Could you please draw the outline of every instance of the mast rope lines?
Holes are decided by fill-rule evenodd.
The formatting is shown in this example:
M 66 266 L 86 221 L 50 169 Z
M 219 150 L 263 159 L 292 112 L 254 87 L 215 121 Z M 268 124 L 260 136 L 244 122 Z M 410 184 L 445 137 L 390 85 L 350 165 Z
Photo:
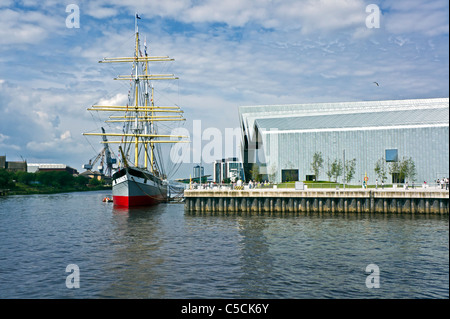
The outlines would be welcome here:
M 110 116 L 106 122 L 122 122 L 127 126 L 128 132 L 118 133 L 83 133 L 83 135 L 90 136 L 100 136 L 121 137 L 119 141 L 108 140 L 108 144 L 119 143 L 123 145 L 135 145 L 134 158 L 134 166 L 138 168 L 139 150 L 139 145 L 143 145 L 145 149 L 145 156 L 144 165 L 145 169 L 150 161 L 150 171 L 154 173 L 154 163 L 155 153 L 153 155 L 154 145 L 158 143 L 190 143 L 187 136 L 180 135 L 160 134 L 156 133 L 156 122 L 168 122 L 185 121 L 182 110 L 177 106 L 154 106 L 154 89 L 150 82 L 162 80 L 174 80 L 179 79 L 172 74 L 149 74 L 149 63 L 174 61 L 174 59 L 167 56 L 147 56 L 147 46 L 145 41 L 145 56 L 142 55 L 139 44 L 139 34 L 136 21 L 136 31 L 135 29 L 136 41 L 135 51 L 133 57 L 104 58 L 98 63 L 132 63 L 132 72 L 128 75 L 119 75 L 113 80 L 124 80 L 129 81 L 133 92 L 129 91 L 129 100 L 127 105 L 118 106 L 94 105 L 86 110 L 91 111 L 117 112 L 120 115 Z M 151 100 L 149 92 L 151 88 Z M 148 149 L 151 153 L 148 157 Z

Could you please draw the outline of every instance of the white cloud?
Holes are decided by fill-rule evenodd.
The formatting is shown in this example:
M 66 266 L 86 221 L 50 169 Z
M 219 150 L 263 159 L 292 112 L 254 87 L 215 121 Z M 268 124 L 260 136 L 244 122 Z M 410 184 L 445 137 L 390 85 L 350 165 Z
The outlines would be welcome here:
M 125 94 L 121 93 L 118 93 L 113 96 L 114 97 L 108 98 L 102 98 L 98 103 L 98 105 L 109 106 L 115 106 L 126 105 L 128 98 L 129 97 Z
M 12 144 L 7 142 L 9 139 L 10 141 L 10 136 L 5 135 L 1 133 L 0 134 L 0 149 L 7 149 L 20 150 L 20 147 L 17 145 Z
M 60 135 L 60 140 L 64 140 L 71 139 L 71 132 L 68 130 L 66 131 Z
M 449 29 L 448 0 L 442 0 L 431 1 L 421 0 L 399 1 L 387 0 L 382 5 L 386 8 L 385 19 L 385 27 L 388 32 L 396 34 L 423 34 L 429 36 L 433 36 L 447 34 L 448 36 Z
M 27 2 L 36 12 L 15 8 L 0 10 L 0 39 L 4 43 L 0 66 L 0 146 L 28 151 L 25 157 L 53 158 L 59 162 L 75 161 L 77 168 L 101 149 L 98 138 L 86 139 L 81 132 L 99 132 L 107 113 L 89 112 L 85 109 L 93 104 L 122 105 L 127 102 L 128 81 L 112 81 L 115 76 L 131 72 L 127 65 L 97 64 L 101 58 L 132 55 L 134 44 L 134 12 L 139 11 L 142 17 L 141 36 L 145 35 L 152 55 L 170 55 L 176 62 L 156 64 L 152 71 L 162 68 L 164 73 L 173 73 L 181 78 L 177 81 L 155 83 L 157 98 L 161 105 L 178 104 L 185 111 L 186 127 L 190 127 L 193 120 L 201 119 L 204 128 L 213 127 L 222 130 L 239 126 L 237 110 L 238 105 L 278 104 L 448 96 L 448 38 L 442 39 L 438 30 L 445 20 L 441 15 L 432 15 L 443 8 L 419 2 L 419 9 L 395 2 L 382 2 L 383 17 L 381 29 L 366 29 L 365 24 L 365 5 L 362 0 L 280 1 L 193 1 L 187 0 L 165 1 L 115 1 L 80 2 L 81 28 L 69 32 L 61 38 L 57 36 L 62 30 L 52 31 L 58 23 L 64 24 L 66 14 L 62 5 L 60 15 L 49 22 L 44 19 L 57 9 L 51 9 L 51 1 L 45 1 L 43 12 L 37 2 Z M 419 24 L 405 28 L 410 13 L 418 22 L 422 8 L 428 15 Z M 21 20 L 22 26 L 7 15 L 7 11 L 16 17 L 22 13 L 30 19 Z M 13 34 L 15 28 L 24 28 L 22 33 Z M 164 17 L 178 21 L 175 25 Z M 374 86 L 373 81 L 380 82 L 380 87 Z
M 202 1 L 188 0 L 154 1 L 117 0 L 104 2 L 105 5 L 113 2 L 116 5 L 125 7 L 131 13 L 139 10 L 143 17 L 149 18 L 157 16 L 174 19 L 187 23 L 203 23 L 207 22 L 218 23 L 224 23 L 233 27 L 242 27 L 249 23 L 259 25 L 264 27 L 288 30 L 301 28 L 303 33 L 308 33 L 316 31 L 328 31 L 364 25 L 366 16 L 364 2 L 360 0 L 285 0 L 281 1 L 261 0 L 257 1 L 251 0 L 206 0 Z M 98 3 L 99 8 L 103 5 Z
M 40 42 L 47 38 L 51 32 L 55 32 L 55 30 L 60 30 L 64 28 L 64 20 L 59 21 L 57 18 L 49 14 L 36 11 L 26 11 L 15 9 L 5 8 L 7 9 L 0 9 L 0 44 L 35 44 Z
M 395 34 L 400 34 L 407 33 L 411 34 L 416 33 L 422 33 L 426 35 L 432 36 L 449 33 L 448 12 L 442 11 L 421 12 L 416 11 L 412 12 L 401 12 L 386 16 L 386 30 Z
M 44 39 L 47 35 L 46 31 L 41 27 L 37 25 L 30 23 L 20 23 L 20 13 L 14 11 L 9 9 L 0 11 L 0 44 L 5 45 L 5 44 L 26 43 L 35 43 L 39 42 Z
M 3 7 L 9 7 L 9 6 L 13 5 L 13 0 L 1 0 L 0 3 L 0 8 Z
M 319 0 L 317 1 L 285 1 L 281 2 L 279 7 L 276 8 L 276 13 L 280 23 L 285 23 L 283 18 L 288 19 L 302 26 L 301 30 L 303 34 L 307 34 L 317 31 L 334 31 L 350 27 L 364 26 L 366 15 L 364 1 L 356 0 Z
M 9 139 L 9 136 L 5 135 L 1 133 L 0 134 L 0 143 L 2 143 L 8 139 Z
M 116 7 L 107 7 L 97 3 L 98 2 L 89 2 L 86 7 L 82 6 L 83 12 L 84 13 L 98 19 L 106 19 L 117 15 L 119 9 Z
M 230 0 L 226 1 L 216 0 L 208 0 L 197 5 L 193 5 L 187 10 L 185 15 L 180 15 L 180 20 L 187 22 L 219 22 L 226 23 L 231 26 L 243 26 L 250 21 L 254 21 L 261 23 L 268 17 L 270 1 L 256 1 Z

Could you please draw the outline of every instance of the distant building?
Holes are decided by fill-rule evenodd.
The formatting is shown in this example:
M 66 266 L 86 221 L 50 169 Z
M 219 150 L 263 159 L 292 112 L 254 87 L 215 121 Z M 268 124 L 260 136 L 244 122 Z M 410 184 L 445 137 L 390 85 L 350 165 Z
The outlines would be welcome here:
M 21 171 L 26 172 L 27 170 L 27 162 L 25 161 L 16 161 L 10 162 L 12 161 L 6 161 L 6 156 L 0 156 L 0 169 L 5 169 L 8 171 L 14 172 Z
M 195 165 L 197 166 L 194 166 L 193 171 L 193 178 L 199 178 L 204 176 L 204 167 L 199 165 Z
M 36 173 L 39 169 L 39 165 L 41 164 L 36 164 L 28 163 L 27 166 L 27 172 L 32 173 Z
M 243 106 L 239 107 L 240 123 L 242 131 L 242 156 L 247 174 L 255 163 L 264 179 L 268 178 L 276 183 L 286 180 L 328 180 L 327 171 L 333 161 L 356 160 L 353 184 L 360 182 L 367 176 L 369 184 L 374 184 L 377 177 L 374 171 L 377 163 L 383 163 L 387 171 L 386 182 L 395 182 L 397 172 L 390 173 L 389 168 L 393 163 L 412 158 L 416 171 L 415 181 L 421 183 L 425 181 L 431 182 L 449 175 L 449 98 L 444 98 L 427 99 L 349 102 L 335 103 L 320 103 L 281 105 Z M 323 158 L 323 167 L 315 177 L 311 165 L 315 153 L 321 153 Z
M 239 179 L 244 180 L 244 174 L 243 165 L 241 161 L 234 157 L 231 157 L 226 159 L 217 160 L 214 162 L 213 173 L 213 181 L 216 183 L 222 183 L 224 180 L 229 179 L 232 181 L 235 181 Z
M 97 171 L 86 170 L 86 171 L 78 175 L 85 177 L 89 179 L 95 179 L 99 180 L 99 181 L 103 179 L 104 175 L 101 173 Z
M 79 174 L 77 170 L 71 167 L 64 164 L 37 164 L 30 163 L 27 167 L 27 171 L 33 173 L 47 171 L 66 171 L 73 175 L 77 175 Z

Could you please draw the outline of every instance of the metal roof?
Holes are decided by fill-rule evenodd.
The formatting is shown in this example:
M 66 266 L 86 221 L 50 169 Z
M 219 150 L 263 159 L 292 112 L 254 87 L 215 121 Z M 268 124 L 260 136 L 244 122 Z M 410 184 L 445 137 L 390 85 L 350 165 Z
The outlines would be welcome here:
M 258 127 L 267 129 L 274 128 L 281 130 L 308 130 L 325 129 L 378 127 L 395 126 L 416 126 L 444 124 L 449 124 L 449 114 L 448 109 L 440 108 L 435 109 L 400 111 L 355 113 L 341 114 L 306 116 L 267 118 L 256 119 L 256 123 Z
M 64 164 L 44 164 L 28 163 L 27 165 L 31 167 L 39 167 L 41 169 L 64 169 L 68 166 Z
M 252 141 L 255 125 L 262 129 L 276 129 L 280 131 L 322 130 L 357 129 L 372 128 L 418 126 L 448 126 L 449 120 L 449 98 L 436 98 L 432 99 L 397 100 L 327 103 L 317 103 L 282 105 L 239 106 L 240 121 L 245 133 Z

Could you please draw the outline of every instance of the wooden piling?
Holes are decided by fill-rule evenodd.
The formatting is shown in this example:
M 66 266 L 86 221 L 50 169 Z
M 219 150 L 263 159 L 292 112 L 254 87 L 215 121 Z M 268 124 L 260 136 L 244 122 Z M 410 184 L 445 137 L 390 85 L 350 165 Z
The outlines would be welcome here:
M 385 213 L 449 214 L 449 191 L 399 190 L 335 190 L 298 191 L 291 189 L 256 190 L 186 190 L 184 194 L 185 200 L 185 210 L 203 213 L 213 213 L 230 214 L 248 212 L 254 215 L 272 213 L 284 214 L 305 213 Z

